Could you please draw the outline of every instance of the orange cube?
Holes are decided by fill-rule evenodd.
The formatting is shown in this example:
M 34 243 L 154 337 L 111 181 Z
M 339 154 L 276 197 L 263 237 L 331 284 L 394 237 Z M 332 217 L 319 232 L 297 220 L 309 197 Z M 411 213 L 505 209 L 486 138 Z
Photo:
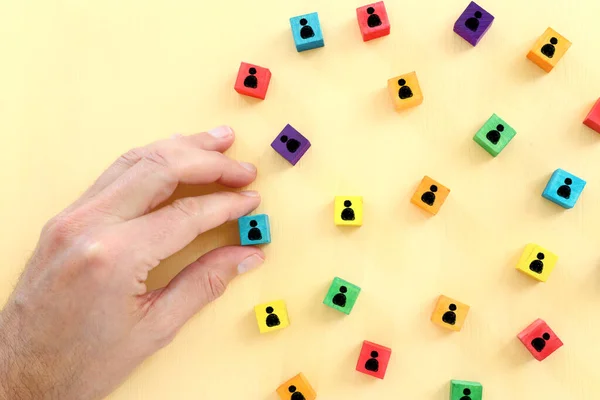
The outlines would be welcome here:
M 395 109 L 399 111 L 420 105 L 423 101 L 423 94 L 420 87 L 416 72 L 412 72 L 407 74 L 402 75 L 389 79 L 387 85 L 390 98 Z
M 571 42 L 551 28 L 548 28 L 538 39 L 526 57 L 545 71 L 550 72 L 556 65 L 564 55 L 571 45 Z
M 299 399 L 314 400 L 317 398 L 316 393 L 303 374 L 299 372 L 299 374 L 290 379 L 278 387 L 276 391 L 279 396 L 281 400 L 287 400 L 299 398 Z
M 426 211 L 434 215 L 436 215 L 450 193 L 450 189 L 442 185 L 438 182 L 427 176 L 425 176 L 419 185 L 411 200 L 412 203 Z
M 441 294 L 431 317 L 431 321 L 435 324 L 450 330 L 459 332 L 462 328 L 470 308 L 469 306 Z

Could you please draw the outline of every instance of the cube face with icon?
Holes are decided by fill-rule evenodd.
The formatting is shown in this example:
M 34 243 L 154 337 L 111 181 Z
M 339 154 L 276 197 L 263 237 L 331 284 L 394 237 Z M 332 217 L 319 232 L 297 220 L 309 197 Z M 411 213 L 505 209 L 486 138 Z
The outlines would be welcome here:
M 444 203 L 451 190 L 426 175 L 422 180 L 412 198 L 411 197 L 411 202 L 422 209 L 434 215 L 438 213 L 441 207 Z
M 490 28 L 494 20 L 494 16 L 474 2 L 471 2 L 457 20 L 454 26 L 454 32 L 456 33 L 466 41 L 473 46 L 476 46 Z
M 365 340 L 363 343 L 357 364 L 356 370 L 363 373 L 380 379 L 384 379 L 389 361 L 390 359 L 392 350 L 390 348 L 371 342 Z
M 255 306 L 255 313 L 260 333 L 266 333 L 286 328 L 290 324 L 287 310 L 285 302 L 282 300 L 277 300 Z
M 521 332 L 518 336 L 519 339 L 536 360 L 542 361 L 564 345 L 563 343 L 543 319 L 538 319 Z
M 467 305 L 458 301 L 443 295 L 440 295 L 430 320 L 435 324 L 444 328 L 457 332 L 461 330 L 468 314 L 470 307 Z
M 326 305 L 348 315 L 350 314 L 357 300 L 361 290 L 361 288 L 353 284 L 338 277 L 335 277 L 323 302 Z
M 322 47 L 325 45 L 318 13 L 314 12 L 309 14 L 302 15 L 290 18 L 290 24 L 295 45 L 298 52 L 300 52 Z
M 552 175 L 542 195 L 545 198 L 564 208 L 569 209 L 574 207 L 582 192 L 586 185 L 586 181 L 562 169 L 556 169 Z
M 514 137 L 516 135 L 516 131 L 496 114 L 493 114 L 477 133 L 475 135 L 472 139 L 491 155 L 495 157 L 503 150 Z
M 240 237 L 241 246 L 248 246 L 266 244 L 270 243 L 271 241 L 269 218 L 266 214 L 260 214 L 256 215 L 245 216 L 238 219 L 238 225 Z
M 558 256 L 546 249 L 536 244 L 528 244 L 524 250 L 517 265 L 516 269 L 525 274 L 541 282 L 546 282 L 555 267 L 558 260 Z
M 482 400 L 483 391 L 483 387 L 479 382 L 475 382 L 459 380 L 451 380 L 450 387 L 450 400 L 463 400 L 467 399 L 474 400 Z
M 299 374 L 288 380 L 278 387 L 276 391 L 279 396 L 281 400 L 293 400 L 298 399 L 311 400 L 315 400 L 317 396 L 315 391 L 306 378 L 303 373 L 299 373 Z
M 571 42 L 551 28 L 547 28 L 547 30 L 540 36 L 527 55 L 527 58 L 536 64 L 546 72 L 550 72 L 557 64 L 571 46 Z
M 357 18 L 363 41 L 368 41 L 391 34 L 390 33 L 390 24 L 387 12 L 383 1 L 382 1 L 357 8 Z
M 296 165 L 300 159 L 301 159 L 311 146 L 311 142 L 297 130 L 288 123 L 275 139 L 270 146 L 291 164 Z
M 234 88 L 240 94 L 264 100 L 266 97 L 271 78 L 271 73 L 269 69 L 261 67 L 257 65 L 242 62 L 238 72 L 238 74 Z
M 363 222 L 363 200 L 362 196 L 336 196 L 334 200 L 334 223 L 339 226 L 362 226 Z
M 423 101 L 423 96 L 416 73 L 417 72 L 410 72 L 410 73 L 402 75 L 389 79 L 387 85 L 390 98 L 394 107 L 397 111 L 401 111 L 413 107 L 420 105 Z

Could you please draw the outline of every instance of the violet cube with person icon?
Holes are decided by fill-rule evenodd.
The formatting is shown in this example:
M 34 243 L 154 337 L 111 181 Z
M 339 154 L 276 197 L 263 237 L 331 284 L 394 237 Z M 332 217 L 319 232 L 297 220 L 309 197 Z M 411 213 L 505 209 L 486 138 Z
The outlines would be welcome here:
M 294 128 L 288 124 L 280 133 L 271 144 L 271 147 L 294 166 L 299 161 L 311 146 L 310 141 Z
M 454 32 L 456 33 L 473 46 L 476 46 L 491 26 L 494 20 L 494 16 L 481 7 L 476 2 L 471 2 L 455 23 L 454 28 Z

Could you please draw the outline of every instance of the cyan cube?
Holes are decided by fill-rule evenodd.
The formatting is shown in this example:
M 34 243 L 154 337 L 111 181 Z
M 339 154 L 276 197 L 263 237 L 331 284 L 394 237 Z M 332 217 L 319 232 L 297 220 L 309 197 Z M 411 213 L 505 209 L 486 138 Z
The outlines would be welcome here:
M 294 17 L 290 19 L 291 28 L 293 37 L 297 51 L 300 52 L 317 48 L 324 47 L 324 41 L 321 26 L 317 12 L 308 14 Z
M 557 169 L 552 175 L 545 189 L 542 194 L 543 197 L 565 208 L 569 209 L 574 207 L 586 184 L 586 182 L 578 177 L 562 169 Z
M 516 135 L 516 131 L 496 114 L 493 114 L 472 139 L 490 154 L 495 157 L 503 150 L 514 137 Z
M 350 314 L 356 302 L 361 290 L 361 288 L 353 284 L 338 277 L 335 277 L 323 302 L 326 305 L 348 315 Z
M 260 214 L 258 215 L 245 216 L 238 219 L 238 223 L 240 238 L 241 246 L 248 246 L 266 244 L 270 243 L 271 241 L 269 218 L 266 214 Z

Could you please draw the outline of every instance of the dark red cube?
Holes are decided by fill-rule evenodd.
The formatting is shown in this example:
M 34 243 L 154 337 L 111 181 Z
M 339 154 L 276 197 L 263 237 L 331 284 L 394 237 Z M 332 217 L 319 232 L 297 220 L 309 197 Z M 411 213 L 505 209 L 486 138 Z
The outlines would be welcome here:
M 584 124 L 599 133 L 600 133 L 600 98 L 594 105 L 592 108 L 584 121 Z
M 359 26 L 364 42 L 371 40 L 390 34 L 390 25 L 388 15 L 383 1 L 364 6 L 357 9 L 357 17 Z
M 563 345 L 563 343 L 542 319 L 537 319 L 519 334 L 518 338 L 538 361 L 542 361 Z
M 240 94 L 264 100 L 268 89 L 271 78 L 271 73 L 269 69 L 255 65 L 242 62 L 238 74 L 234 89 Z
M 361 350 L 356 368 L 357 371 L 373 376 L 380 379 L 384 378 L 391 355 L 391 349 L 368 341 L 364 341 Z

